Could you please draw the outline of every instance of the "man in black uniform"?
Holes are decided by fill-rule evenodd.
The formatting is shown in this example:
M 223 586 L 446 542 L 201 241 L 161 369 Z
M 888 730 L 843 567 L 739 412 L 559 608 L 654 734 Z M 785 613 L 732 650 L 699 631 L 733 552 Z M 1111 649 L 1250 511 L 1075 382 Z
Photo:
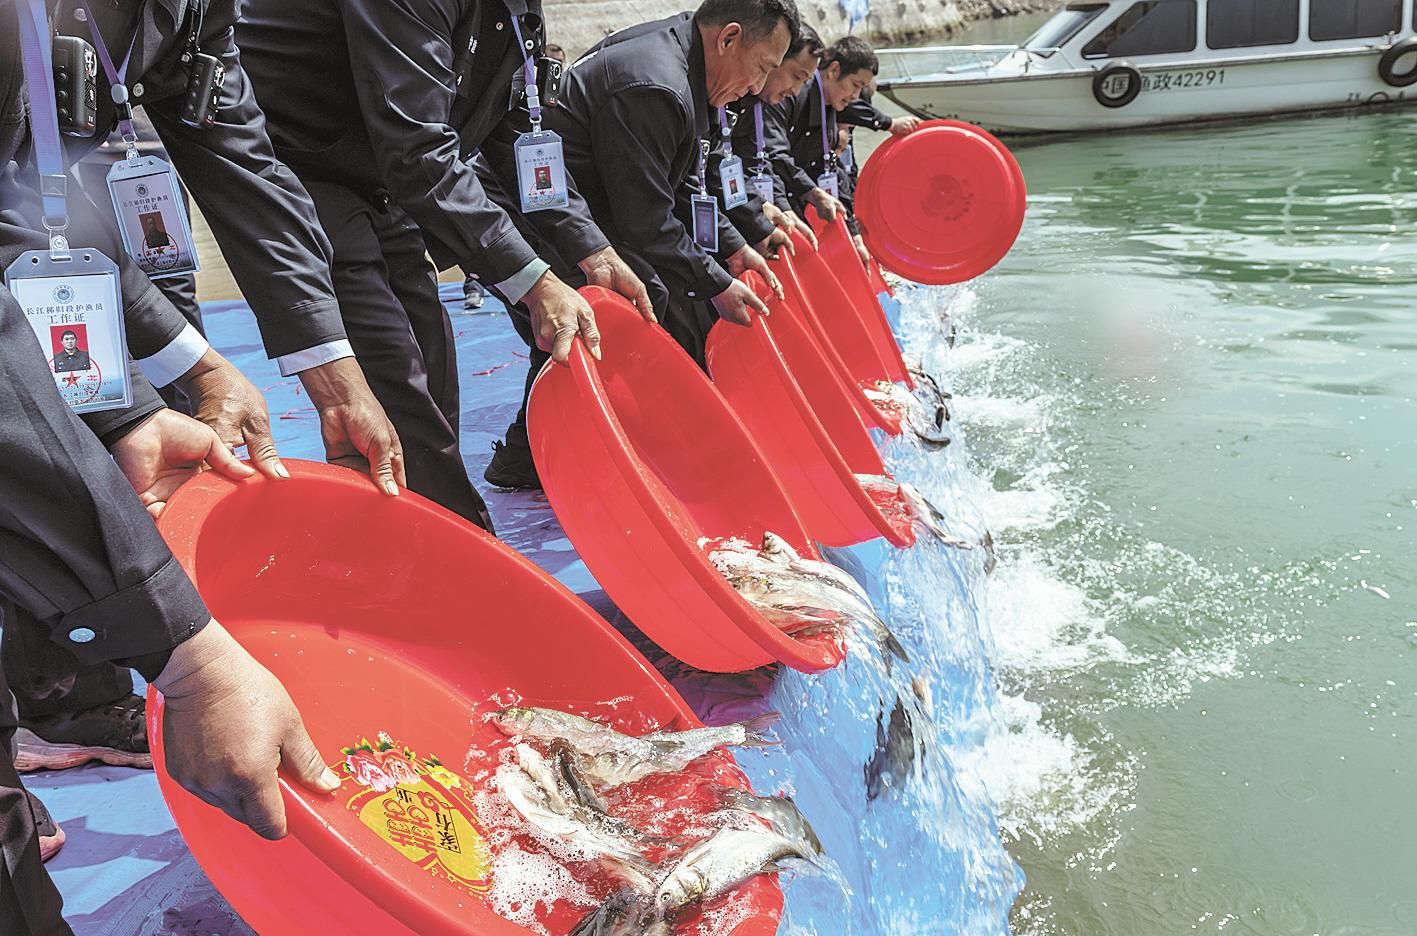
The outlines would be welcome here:
M 79 371 L 87 371 L 91 365 L 88 350 L 78 348 L 77 332 L 67 328 L 61 335 L 61 342 L 62 350 L 51 361 L 54 374 Z
M 788 199 L 783 181 L 774 171 L 772 155 L 788 151 L 785 129 L 777 120 L 767 120 L 765 108 L 779 105 L 799 94 L 816 73 L 825 50 L 825 46 L 814 28 L 803 22 L 781 65 L 770 74 L 759 94 L 745 97 L 733 106 L 739 115 L 732 132 L 732 147 L 750 173 L 757 173 L 761 167 L 773 183 L 774 193 L 771 204 L 786 217 L 789 227 L 804 234 L 815 248 L 817 240 L 809 225 L 798 215 L 794 206 Z M 762 115 L 764 166 L 759 167 L 758 115 Z
M 440 269 L 458 264 L 510 302 L 526 305 L 540 347 L 564 363 L 577 332 L 593 347 L 599 342 L 589 304 L 537 255 L 504 211 L 489 199 L 467 159 L 475 150 L 516 191 L 516 140 L 532 126 L 524 98 L 526 57 L 536 58 L 543 35 L 539 0 L 246 0 L 237 33 L 244 61 L 266 108 L 276 149 L 309 188 L 334 247 L 334 278 L 350 337 L 404 442 L 411 487 L 491 529 L 484 505 L 468 479 L 458 445 L 459 391 L 452 331 L 427 254 Z M 610 247 L 569 180 L 569 205 L 527 213 L 527 220 L 585 280 L 619 290 L 652 314 L 643 285 Z M 492 483 L 506 483 L 497 472 L 499 452 L 487 474 Z
M 261 113 L 243 73 L 230 30 L 236 18 L 236 0 L 156 0 L 139 6 L 92 3 L 93 21 L 78 0 L 48 3 L 54 30 L 90 41 L 95 28 L 110 50 L 130 50 L 126 75 L 130 97 L 144 108 L 218 238 L 229 266 L 251 300 L 267 350 L 286 375 L 298 374 L 319 414 L 328 458 L 367 469 L 381 489 L 395 495 L 404 477 L 397 436 L 352 356 L 329 279 L 329 249 L 306 193 L 272 154 Z M 6 669 L 18 695 L 24 732 L 19 747 L 29 769 L 72 764 L 81 753 L 138 765 L 149 763 L 142 698 L 134 694 L 129 670 L 99 661 L 83 666 L 64 645 L 51 642 L 19 608 L 10 607 L 4 632 Z M 247 444 L 254 461 L 268 473 L 281 475 L 262 400 L 171 306 L 117 246 L 112 218 L 70 189 L 71 240 L 95 245 L 120 263 L 130 351 L 156 385 L 179 381 L 198 402 L 198 414 L 230 445 Z M 27 127 L 16 12 L 7 3 L 0 16 L 0 269 L 22 252 L 48 245 L 40 226 L 33 165 L 4 171 L 24 140 Z M 222 60 L 226 76 L 219 98 L 220 119 L 204 130 L 185 125 L 179 117 L 189 79 L 190 38 L 198 50 Z M 106 138 L 118 115 L 105 74 L 99 73 L 97 129 L 93 138 L 64 137 L 70 165 Z
M 750 310 L 766 311 L 762 303 L 735 275 L 747 268 L 767 269 L 760 256 L 736 234 L 720 211 L 720 248 L 732 252 L 723 264 L 695 243 L 688 220 L 702 143 L 713 147 L 720 135 L 715 109 L 759 90 L 770 72 L 780 64 L 800 21 L 793 0 L 705 0 L 697 11 L 625 29 L 606 38 L 570 67 L 559 105 L 546 113 L 547 126 L 563 137 L 568 170 L 575 176 L 596 222 L 648 287 L 659 320 L 682 347 L 701 362 L 703 343 L 714 315 L 747 325 Z M 507 447 L 525 446 L 524 406 L 508 435 Z M 557 271 L 571 279 L 574 267 L 557 250 L 543 250 Z M 541 365 L 533 352 L 528 384 Z M 522 449 L 523 462 L 530 463 L 529 451 Z
M 6 468 L 0 475 L 0 595 L 24 607 L 52 639 L 89 664 L 114 660 L 140 669 L 166 696 L 165 732 L 167 768 L 183 786 L 268 838 L 282 838 L 287 827 L 276 773 L 278 765 L 313 790 L 329 793 L 338 788 L 283 687 L 212 620 L 191 582 L 165 546 L 143 504 L 157 512 L 175 487 L 205 463 L 233 479 L 254 473 L 236 460 L 212 429 L 165 409 L 139 375 L 134 382 L 135 407 L 77 418 L 65 407 L 17 302 L 0 287 L 0 433 Z M 62 917 L 62 899 L 41 866 L 36 813 L 7 757 L 16 723 L 3 679 L 0 675 L 0 933 L 12 936 L 72 936 Z M 96 431 L 111 439 L 112 457 L 95 438 Z

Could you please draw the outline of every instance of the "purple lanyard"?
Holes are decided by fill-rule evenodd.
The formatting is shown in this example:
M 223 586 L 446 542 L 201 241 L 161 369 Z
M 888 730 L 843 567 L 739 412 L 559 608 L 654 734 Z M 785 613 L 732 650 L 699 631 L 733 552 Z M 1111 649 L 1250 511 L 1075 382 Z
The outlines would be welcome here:
M 512 14 L 511 18 L 520 52 L 524 59 L 524 78 L 528 109 L 533 132 L 540 132 L 542 110 L 539 96 L 536 68 L 531 52 L 531 44 L 523 37 L 519 17 Z
M 829 138 L 829 132 L 827 122 L 827 111 L 824 88 L 820 70 L 814 75 L 819 95 L 819 101 L 822 129 L 822 137 L 824 169 L 831 170 L 833 161 L 833 153 Z
M 136 145 L 138 138 L 133 121 L 133 114 L 126 82 L 126 74 L 137 36 L 136 31 L 120 68 L 116 69 L 99 29 L 88 0 L 79 0 L 86 17 L 92 38 L 106 76 L 110 83 L 110 95 L 117 109 L 120 135 L 127 145 L 126 159 L 136 159 L 138 155 Z
M 758 100 L 754 106 L 754 113 L 756 138 L 757 158 L 761 164 L 766 162 L 764 122 L 762 101 Z
M 721 139 L 723 145 L 725 157 L 729 157 L 733 156 L 731 141 L 732 128 L 727 117 L 727 112 L 725 107 L 719 107 L 718 111 Z

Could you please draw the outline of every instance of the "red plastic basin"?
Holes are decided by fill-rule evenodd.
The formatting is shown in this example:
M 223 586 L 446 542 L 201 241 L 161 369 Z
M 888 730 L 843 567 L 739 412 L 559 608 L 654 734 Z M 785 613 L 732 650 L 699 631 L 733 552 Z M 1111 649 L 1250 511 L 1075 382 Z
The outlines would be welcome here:
M 936 120 L 923 123 L 913 134 L 887 139 L 861 169 L 854 204 L 870 253 L 894 273 L 917 282 L 936 285 L 963 282 L 984 273 L 1005 256 L 1019 235 L 1026 212 L 1026 184 L 1019 165 L 1004 144 L 981 128 L 961 121 Z
M 883 410 L 872 403 L 863 392 L 863 385 L 884 378 L 884 370 L 861 323 L 848 314 L 844 329 L 828 328 L 817 307 L 831 307 L 837 319 L 846 301 L 837 282 L 805 237 L 794 233 L 795 258 L 784 250 L 768 264 L 783 286 L 788 303 L 815 340 L 824 358 L 847 386 L 852 405 L 866 425 L 882 429 L 893 436 L 901 433 L 900 414 L 891 410 Z M 842 349 L 843 344 L 849 345 L 853 352 L 849 361 Z
M 778 661 L 806 672 L 831 668 L 843 659 L 843 646 L 823 634 L 799 641 L 774 627 L 738 594 L 710 563 L 700 541 L 737 537 L 757 543 L 767 530 L 779 534 L 803 555 L 819 556 L 782 486 L 745 427 L 705 375 L 661 327 L 644 322 L 623 298 L 600 287 L 581 290 L 594 308 L 603 343 L 603 360 L 595 363 L 577 342 L 568 367 L 546 366 L 535 382 L 529 406 L 528 427 L 539 476 L 558 519 L 590 571 L 621 611 L 664 650 L 699 670 L 739 672 Z
M 895 292 L 885 278 L 878 261 L 872 256 L 868 271 L 870 278 L 872 287 L 878 296 L 883 293 L 894 298 Z
M 850 306 L 861 320 L 891 380 L 914 387 L 901 355 L 901 349 L 877 297 L 878 292 L 872 285 L 866 269 L 861 260 L 843 217 L 839 214 L 834 220 L 817 228 L 820 255 L 836 277 L 846 296 Z
M 665 723 L 698 724 L 678 695 L 610 625 L 532 563 L 456 516 L 412 493 L 389 499 L 349 470 L 288 460 L 291 480 L 230 482 L 208 472 L 185 486 L 171 499 L 159 527 L 219 621 L 289 689 L 316 744 L 345 783 L 336 796 L 321 796 L 281 782 L 291 835 L 278 842 L 265 841 L 178 787 L 163 768 L 161 696 L 150 695 L 149 725 L 160 787 L 184 838 L 205 872 L 246 922 L 265 936 L 320 933 L 508 936 L 528 932 L 494 913 L 485 900 L 486 864 L 477 858 L 480 829 L 472 795 L 505 739 L 475 715 L 516 701 L 597 715 L 632 733 Z M 397 791 L 380 796 L 345 772 L 342 750 L 369 739 L 377 750 L 380 731 L 398 743 L 392 752 L 356 752 L 367 764 L 411 748 L 426 774 L 413 792 L 419 815 L 397 801 Z M 782 894 L 765 876 L 750 883 L 738 899 L 751 900 L 756 916 L 739 933 L 775 933 Z M 408 820 L 451 830 L 458 850 L 429 844 L 393 815 L 399 809 Z M 543 922 L 564 932 L 581 913 L 560 904 Z M 423 758 L 441 758 L 437 771 Z
M 898 547 L 914 544 L 913 525 L 894 526 L 868 496 L 787 366 L 764 317 L 755 316 L 752 326 L 744 327 L 719 320 L 708 336 L 706 357 L 714 384 L 748 428 L 773 467 L 813 539 L 831 546 L 849 546 L 882 536 Z M 747 273 L 743 278 L 768 305 L 774 320 L 778 314 L 790 314 L 757 274 Z

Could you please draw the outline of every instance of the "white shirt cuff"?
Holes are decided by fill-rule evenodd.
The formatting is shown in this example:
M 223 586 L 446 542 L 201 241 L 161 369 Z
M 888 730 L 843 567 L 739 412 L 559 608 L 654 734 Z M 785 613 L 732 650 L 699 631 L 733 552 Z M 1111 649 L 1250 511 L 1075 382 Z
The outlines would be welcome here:
M 153 355 L 137 361 L 148 381 L 155 387 L 161 388 L 168 386 L 192 368 L 210 347 L 208 342 L 189 322 L 174 339 Z
M 333 361 L 355 356 L 348 339 L 340 339 L 297 352 L 280 356 L 275 359 L 282 377 L 288 377 Z
M 500 283 L 495 284 L 495 288 L 511 303 L 519 303 L 545 272 L 549 269 L 549 265 L 539 258 L 532 261 L 515 274 Z

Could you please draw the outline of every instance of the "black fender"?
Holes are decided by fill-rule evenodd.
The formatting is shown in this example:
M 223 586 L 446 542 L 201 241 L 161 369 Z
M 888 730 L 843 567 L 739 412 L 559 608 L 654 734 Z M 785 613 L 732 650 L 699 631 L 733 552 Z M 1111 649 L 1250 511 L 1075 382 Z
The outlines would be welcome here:
M 1141 93 L 1143 81 L 1140 72 L 1128 62 L 1122 61 L 1105 68 L 1095 74 L 1092 83 L 1092 92 L 1098 103 L 1107 108 L 1121 108 L 1131 103 Z M 1120 81 L 1126 78 L 1125 85 Z
M 1378 75 L 1390 87 L 1405 87 L 1417 82 L 1417 60 L 1404 72 L 1395 72 L 1398 61 L 1405 56 L 1417 53 L 1417 36 L 1411 36 L 1392 45 L 1381 57 L 1378 64 Z

